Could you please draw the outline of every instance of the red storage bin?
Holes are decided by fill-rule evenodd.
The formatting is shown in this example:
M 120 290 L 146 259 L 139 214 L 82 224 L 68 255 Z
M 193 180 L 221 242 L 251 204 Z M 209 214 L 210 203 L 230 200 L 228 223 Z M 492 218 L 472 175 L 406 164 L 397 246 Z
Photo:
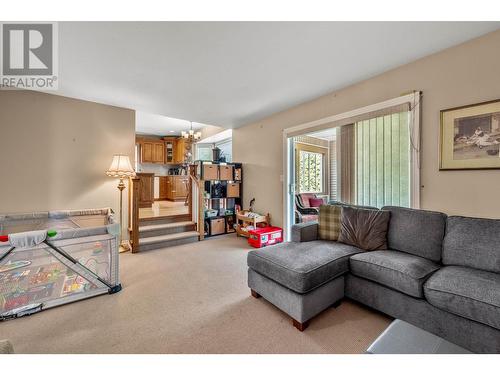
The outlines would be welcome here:
M 259 248 L 283 242 L 283 233 L 282 228 L 277 227 L 273 227 L 269 226 L 271 227 L 260 228 L 253 230 L 249 231 L 248 243 L 255 248 Z

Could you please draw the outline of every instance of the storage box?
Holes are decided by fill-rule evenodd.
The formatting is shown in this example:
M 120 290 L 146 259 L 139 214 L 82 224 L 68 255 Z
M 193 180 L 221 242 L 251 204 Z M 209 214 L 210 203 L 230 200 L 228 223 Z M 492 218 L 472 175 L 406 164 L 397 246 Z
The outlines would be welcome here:
M 212 218 L 214 219 L 210 219 L 210 235 L 214 235 L 221 234 L 225 233 L 225 219 L 223 218 Z
M 209 210 L 205 210 L 205 217 L 209 218 L 212 217 L 217 216 L 218 214 L 218 210 L 216 209 L 207 209 Z
M 214 164 L 203 164 L 203 180 L 218 180 L 218 165 Z
M 234 180 L 233 175 L 233 167 L 229 165 L 219 165 L 219 179 L 222 180 Z
M 282 228 L 276 227 L 268 227 L 264 228 L 251 230 L 249 232 L 248 242 L 252 247 L 259 248 L 283 242 Z
M 226 197 L 230 198 L 239 197 L 240 195 L 240 183 L 228 183 L 227 186 L 226 193 Z

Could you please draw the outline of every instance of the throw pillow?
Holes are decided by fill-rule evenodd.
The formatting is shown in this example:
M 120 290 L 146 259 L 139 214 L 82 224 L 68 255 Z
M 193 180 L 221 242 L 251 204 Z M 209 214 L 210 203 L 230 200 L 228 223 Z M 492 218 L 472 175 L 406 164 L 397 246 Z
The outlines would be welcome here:
M 337 241 L 339 236 L 341 224 L 340 222 L 341 210 L 341 206 L 337 205 L 321 205 L 319 209 L 319 216 L 318 221 L 319 227 L 318 234 L 320 239 L 327 240 Z
M 354 246 L 364 250 L 376 250 L 387 249 L 387 233 L 390 216 L 390 211 L 357 208 L 345 206 L 341 210 L 341 227 L 338 241 Z
M 319 207 L 325 203 L 323 199 L 321 198 L 310 198 L 309 201 L 309 205 L 314 208 Z

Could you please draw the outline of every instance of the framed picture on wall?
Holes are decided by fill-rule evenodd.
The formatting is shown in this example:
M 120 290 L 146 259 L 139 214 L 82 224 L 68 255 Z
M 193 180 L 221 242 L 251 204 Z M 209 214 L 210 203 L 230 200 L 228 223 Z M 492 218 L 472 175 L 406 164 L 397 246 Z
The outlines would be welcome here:
M 440 170 L 494 169 L 500 169 L 500 99 L 498 100 L 442 110 L 440 126 Z

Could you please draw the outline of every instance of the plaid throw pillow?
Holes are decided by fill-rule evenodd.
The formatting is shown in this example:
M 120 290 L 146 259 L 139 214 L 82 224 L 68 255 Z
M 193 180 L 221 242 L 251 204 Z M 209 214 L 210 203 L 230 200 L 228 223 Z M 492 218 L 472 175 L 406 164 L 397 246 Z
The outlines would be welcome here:
M 340 233 L 341 225 L 341 206 L 337 205 L 321 205 L 319 209 L 319 238 L 325 240 L 330 240 L 337 241 Z

